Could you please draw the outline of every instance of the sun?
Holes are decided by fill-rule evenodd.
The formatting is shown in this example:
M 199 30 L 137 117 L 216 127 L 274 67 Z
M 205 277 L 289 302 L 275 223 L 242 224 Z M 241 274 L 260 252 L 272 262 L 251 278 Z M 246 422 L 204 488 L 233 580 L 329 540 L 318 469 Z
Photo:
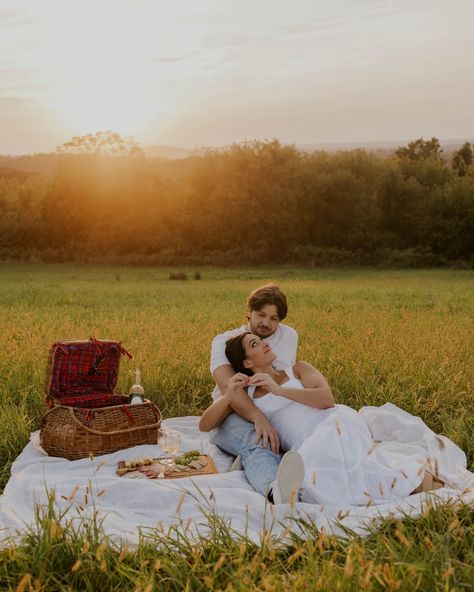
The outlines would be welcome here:
M 76 25 L 85 32 L 81 39 L 61 38 L 56 37 L 54 51 L 50 61 L 51 78 L 58 81 L 47 102 L 62 126 L 79 132 L 104 129 L 114 129 L 127 134 L 135 135 L 145 128 L 150 121 L 160 118 L 162 109 L 154 99 L 152 83 L 153 79 L 150 61 L 150 36 L 142 36 L 137 28 L 129 26 L 134 14 L 128 10 L 106 10 L 98 2 L 93 19 L 84 17 L 84 12 L 77 13 L 77 18 L 84 19 Z
M 56 115 L 62 119 L 64 123 L 80 130 L 114 129 L 129 134 L 135 134 L 143 128 L 152 115 L 156 107 L 147 95 L 147 90 L 142 80 L 137 80 L 136 75 L 127 77 L 119 76 L 110 67 L 102 69 L 100 73 L 90 72 L 76 79 L 60 91 L 54 102 Z

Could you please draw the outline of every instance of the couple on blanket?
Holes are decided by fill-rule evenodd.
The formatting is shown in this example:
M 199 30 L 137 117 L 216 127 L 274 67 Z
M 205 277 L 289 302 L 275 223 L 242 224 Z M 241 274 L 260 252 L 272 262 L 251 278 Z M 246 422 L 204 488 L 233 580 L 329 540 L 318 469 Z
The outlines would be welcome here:
M 212 344 L 211 369 L 216 385 L 213 394 L 214 403 L 201 416 L 199 426 L 201 431 L 212 431 L 211 440 L 222 450 L 240 458 L 246 477 L 256 491 L 267 496 L 271 503 L 288 503 L 300 499 L 304 502 L 327 504 L 368 505 L 405 497 L 416 491 L 435 489 L 443 485 L 425 467 L 426 458 L 393 454 L 377 447 L 363 418 L 349 407 L 335 403 L 330 387 L 322 374 L 308 362 L 296 361 L 298 335 L 294 329 L 280 322 L 287 316 L 287 299 L 277 285 L 270 284 L 253 291 L 247 299 L 247 325 L 215 337 Z M 287 452 L 280 457 L 280 448 Z

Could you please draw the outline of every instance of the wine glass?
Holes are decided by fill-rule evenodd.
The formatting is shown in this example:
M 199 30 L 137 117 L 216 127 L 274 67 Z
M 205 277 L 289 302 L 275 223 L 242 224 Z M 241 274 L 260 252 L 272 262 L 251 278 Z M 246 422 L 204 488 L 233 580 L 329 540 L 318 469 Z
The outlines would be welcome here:
M 157 442 L 160 447 L 162 451 L 166 453 L 166 435 L 170 430 L 171 429 L 163 427 L 159 429 Z M 162 460 L 162 464 L 168 464 L 168 459 L 164 458 Z
M 181 449 L 181 439 L 179 431 L 171 430 L 173 431 L 168 432 L 166 436 L 166 451 L 172 455 L 172 460 L 170 464 L 171 469 L 176 467 L 175 459 L 176 453 Z
M 168 466 L 172 468 L 176 467 L 175 460 L 176 453 L 180 450 L 181 446 L 181 442 L 180 433 L 175 430 L 162 430 L 160 437 L 158 441 L 159 446 L 166 452 L 172 455 L 172 459 L 167 461 Z

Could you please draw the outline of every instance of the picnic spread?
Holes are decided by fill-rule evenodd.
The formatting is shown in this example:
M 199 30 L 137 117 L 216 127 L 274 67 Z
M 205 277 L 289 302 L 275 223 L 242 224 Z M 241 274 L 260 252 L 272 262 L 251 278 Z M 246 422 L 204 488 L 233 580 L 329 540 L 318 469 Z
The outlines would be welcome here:
M 200 475 L 204 475 L 217 474 L 217 469 L 212 459 L 209 455 L 202 455 L 197 451 L 189 451 L 174 461 L 174 466 L 171 457 L 163 457 L 154 459 L 148 457 L 133 459 L 129 461 L 119 461 L 116 474 L 120 476 L 126 476 L 127 478 L 170 479 L 174 479 L 184 477 L 194 477 Z
M 427 503 L 474 503 L 474 474 L 467 470 L 465 453 L 448 439 L 433 432 L 421 420 L 389 403 L 379 407 L 364 407 L 358 412 L 366 423 L 377 445 L 394 454 L 420 453 L 434 463 L 445 486 L 433 492 L 420 493 L 386 503 L 349 506 L 302 503 L 272 505 L 251 487 L 242 470 L 230 471 L 233 459 L 212 444 L 209 433 L 199 432 L 199 417 L 193 416 L 161 419 L 161 414 L 154 404 L 139 397 L 137 404 L 132 404 L 127 396 L 115 393 L 120 357 L 129 353 L 118 342 L 92 340 L 59 342 L 51 350 L 46 391 L 49 410 L 45 413 L 40 431 L 31 434 L 30 441 L 13 464 L 10 478 L 0 499 L 0 543 L 22 534 L 35 525 L 37 511 L 48 507 L 52 500 L 55 509 L 78 528 L 89 519 L 98 520 L 105 534 L 119 543 L 133 545 L 157 528 L 164 533 L 182 531 L 188 536 L 209 534 L 216 516 L 227 524 L 236 534 L 248 537 L 258 544 L 268 531 L 275 537 L 287 537 L 290 530 L 309 537 L 311 532 L 302 530 L 302 521 L 337 535 L 346 536 L 349 529 L 359 534 L 367 533 L 367 526 L 382 518 L 416 516 L 423 512 Z M 158 428 L 179 433 L 180 447 L 166 449 L 163 438 L 158 439 Z

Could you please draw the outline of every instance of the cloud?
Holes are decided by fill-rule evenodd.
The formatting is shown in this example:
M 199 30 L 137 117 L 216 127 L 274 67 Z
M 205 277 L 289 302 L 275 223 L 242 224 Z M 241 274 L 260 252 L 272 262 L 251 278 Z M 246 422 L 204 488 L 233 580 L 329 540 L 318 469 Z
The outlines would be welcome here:
M 155 57 L 151 57 L 147 60 L 151 62 L 162 63 L 172 63 L 184 61 L 189 58 L 193 58 L 199 55 L 200 53 L 198 50 L 193 52 L 188 52 L 176 55 L 161 56 Z
M 234 134 L 278 136 L 311 142 L 324 129 L 324 140 L 339 140 L 345 131 L 366 129 L 366 138 L 394 129 L 384 122 L 384 117 L 414 129 L 420 120 L 449 122 L 449 111 L 455 104 L 457 121 L 463 116 L 467 133 L 473 133 L 470 111 L 474 96 L 474 83 L 469 75 L 474 68 L 474 45 L 471 41 L 474 5 L 471 0 L 459 0 L 453 5 L 441 0 L 351 0 L 241 0 L 237 3 L 218 0 L 180 0 L 179 4 L 163 0 L 67 0 L 2 0 L 0 11 L 0 96 L 13 114 L 15 105 L 42 104 L 37 117 L 64 127 L 82 108 L 82 116 L 89 124 L 100 100 L 106 113 L 109 101 L 118 104 L 112 97 L 130 97 L 123 111 L 146 109 L 148 128 L 171 134 L 159 140 L 173 144 L 178 136 L 186 143 L 231 142 Z M 34 117 L 28 121 L 34 131 Z M 63 120 L 58 118 L 60 104 Z

